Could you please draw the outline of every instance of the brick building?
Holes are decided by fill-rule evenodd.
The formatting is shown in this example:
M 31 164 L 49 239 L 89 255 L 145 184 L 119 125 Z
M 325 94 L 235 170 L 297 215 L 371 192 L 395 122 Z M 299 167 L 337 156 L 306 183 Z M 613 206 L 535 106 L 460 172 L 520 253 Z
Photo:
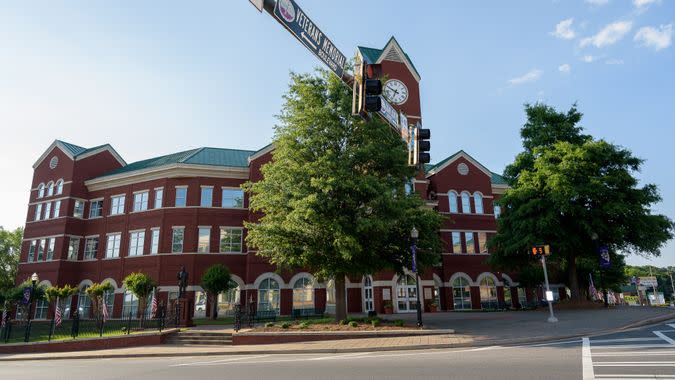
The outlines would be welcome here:
M 225 311 L 241 300 L 256 302 L 259 309 L 275 309 L 282 315 L 289 315 L 294 308 L 315 308 L 331 310 L 335 303 L 332 281 L 320 283 L 306 272 L 276 273 L 275 268 L 246 248 L 243 222 L 254 217 L 249 213 L 247 196 L 239 186 L 249 180 L 256 181 L 261 178 L 260 166 L 270 160 L 273 147 L 269 145 L 257 151 L 214 148 L 199 148 L 127 164 L 110 145 L 86 148 L 56 140 L 35 163 L 17 281 L 22 281 L 36 271 L 45 285 L 74 285 L 82 291 L 69 301 L 70 309 L 79 308 L 82 315 L 88 315 L 89 301 L 83 290 L 93 282 L 109 281 L 116 290 L 105 298 L 110 313 L 116 317 L 136 309 L 139 303 L 123 288 L 122 279 L 131 272 L 143 271 L 159 282 L 159 298 L 166 302 L 178 293 L 176 274 L 183 265 L 190 274 L 188 293 L 195 306 L 195 317 L 203 316 L 208 308 L 199 281 L 204 270 L 215 263 L 222 263 L 231 270 L 237 288 L 219 297 L 219 308 Z M 461 151 L 433 165 L 426 165 L 424 172 L 414 180 L 415 190 L 437 211 L 449 217 L 439 232 L 443 241 L 442 264 L 420 275 L 426 309 L 433 300 L 441 310 L 493 308 L 502 303 L 517 306 L 525 300 L 525 293 L 509 275 L 493 271 L 484 263 L 489 254 L 485 241 L 495 232 L 498 209 L 493 203 L 507 189 L 504 181 L 465 152 Z M 416 291 L 414 275 L 384 272 L 346 280 L 348 312 L 384 311 L 384 304 L 391 301 L 395 312 L 415 311 Z M 406 114 L 412 123 L 420 122 L 419 74 L 393 37 L 383 49 L 359 48 L 358 52 L 366 62 L 381 63 L 389 79 L 384 88 L 406 96 L 392 97 L 394 106 Z M 36 309 L 36 319 L 48 317 L 47 305 L 42 301 Z

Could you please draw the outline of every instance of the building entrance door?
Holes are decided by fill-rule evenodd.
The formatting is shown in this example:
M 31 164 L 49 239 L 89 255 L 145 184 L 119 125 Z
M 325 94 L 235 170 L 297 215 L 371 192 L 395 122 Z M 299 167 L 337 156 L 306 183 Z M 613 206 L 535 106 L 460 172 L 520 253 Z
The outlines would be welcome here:
M 397 283 L 397 310 L 402 313 L 411 312 L 415 312 L 417 305 L 417 286 L 415 278 L 410 275 L 405 275 L 400 277 Z

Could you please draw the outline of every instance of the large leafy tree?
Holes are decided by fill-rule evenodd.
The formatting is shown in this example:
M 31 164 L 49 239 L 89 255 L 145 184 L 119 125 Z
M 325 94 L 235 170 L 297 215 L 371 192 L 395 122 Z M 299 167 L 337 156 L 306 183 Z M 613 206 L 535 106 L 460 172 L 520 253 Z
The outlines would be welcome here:
M 211 317 L 213 320 L 217 319 L 218 303 L 217 299 L 219 294 L 232 288 L 232 284 L 230 271 L 222 264 L 216 264 L 209 267 L 202 276 L 201 281 L 201 285 L 210 299 L 210 303 L 212 308 Z
M 411 259 L 409 235 L 413 225 L 420 231 L 418 260 L 421 266 L 433 264 L 439 259 L 440 241 L 438 234 L 440 215 L 422 207 L 424 202 L 415 194 L 406 194 L 405 187 L 416 171 L 407 165 L 407 151 L 404 143 L 378 116 L 367 122 L 351 115 L 351 90 L 336 77 L 322 70 L 316 75 L 291 74 L 291 82 L 280 117 L 281 124 L 275 128 L 273 159 L 262 167 L 263 180 L 243 186 L 251 194 L 250 208 L 262 216 L 256 221 L 245 223 L 248 229 L 247 242 L 279 269 L 306 268 L 322 279 L 334 278 L 336 293 L 336 318 L 341 319 L 346 316 L 344 291 L 345 275 L 364 275 L 387 269 L 401 271 L 410 265 Z
M 13 231 L 6 230 L 0 226 L 0 292 L 13 288 L 15 284 L 15 279 L 17 271 L 22 240 L 23 236 L 23 228 L 19 227 Z
M 511 181 L 511 187 L 500 201 L 503 212 L 499 220 L 498 234 L 490 241 L 496 252 L 491 258 L 492 264 L 513 269 L 531 264 L 527 249 L 533 244 L 546 243 L 552 246 L 553 253 L 551 259 L 566 270 L 573 299 L 580 299 L 578 261 L 586 258 L 597 267 L 598 259 L 597 249 L 600 244 L 606 244 L 611 252 L 634 253 L 659 256 L 662 245 L 673 237 L 673 222 L 665 216 L 652 214 L 649 208 L 661 199 L 655 184 L 640 185 L 634 175 L 638 172 L 643 161 L 633 156 L 629 150 L 581 134 L 582 129 L 576 125 L 582 117 L 574 107 L 564 115 L 545 105 L 527 106 L 528 121 L 521 131 L 525 150 L 506 171 Z
M 123 281 L 124 287 L 136 296 L 139 302 L 138 314 L 142 322 L 145 318 L 145 314 L 148 298 L 157 285 L 155 280 L 147 274 L 140 272 L 133 272 L 126 277 Z

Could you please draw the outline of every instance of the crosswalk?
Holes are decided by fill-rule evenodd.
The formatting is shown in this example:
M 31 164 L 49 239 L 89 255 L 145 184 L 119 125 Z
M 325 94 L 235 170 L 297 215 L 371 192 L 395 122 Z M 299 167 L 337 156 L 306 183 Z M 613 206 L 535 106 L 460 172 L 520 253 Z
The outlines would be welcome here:
M 675 323 L 659 326 L 651 331 L 642 331 L 636 336 L 605 339 L 582 338 L 582 362 L 583 380 L 600 379 L 675 379 Z

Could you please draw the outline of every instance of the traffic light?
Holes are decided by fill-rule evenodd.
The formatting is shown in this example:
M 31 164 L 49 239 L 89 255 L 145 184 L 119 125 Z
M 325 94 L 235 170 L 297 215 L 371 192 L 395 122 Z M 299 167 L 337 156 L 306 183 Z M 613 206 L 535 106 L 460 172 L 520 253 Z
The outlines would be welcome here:
M 364 97 L 365 95 L 364 108 L 366 112 L 378 112 L 381 108 L 381 101 L 380 96 L 382 93 L 382 83 L 380 79 L 382 74 L 382 69 L 381 64 L 366 64 L 364 67 L 364 76 L 363 74 L 364 82 Z
M 532 247 L 530 253 L 534 256 L 549 256 L 551 252 L 550 250 L 550 246 L 548 245 L 536 245 Z
M 429 152 L 430 150 L 430 129 L 421 128 L 419 123 L 415 129 L 415 153 L 414 153 L 416 161 L 415 164 L 425 164 L 431 161 Z

